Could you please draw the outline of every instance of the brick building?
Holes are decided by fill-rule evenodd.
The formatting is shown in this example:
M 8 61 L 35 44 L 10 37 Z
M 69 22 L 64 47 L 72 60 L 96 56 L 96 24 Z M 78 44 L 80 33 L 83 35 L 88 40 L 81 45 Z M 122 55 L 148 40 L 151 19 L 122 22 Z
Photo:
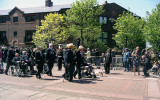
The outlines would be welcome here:
M 65 13 L 66 10 L 71 8 L 71 5 L 53 5 L 53 2 L 50 0 L 46 0 L 45 2 L 45 6 L 43 7 L 25 8 L 18 8 L 16 7 L 12 9 L 8 10 L 0 10 L 0 43 L 2 44 L 9 45 L 13 45 L 24 46 L 33 45 L 33 43 L 31 43 L 32 39 L 32 35 L 35 31 L 36 30 L 36 26 L 41 24 L 40 21 L 45 18 L 43 17 L 49 13 L 53 13 L 56 12 L 61 13 L 59 14 Z M 113 29 L 114 21 L 119 15 L 123 13 L 123 11 L 127 11 L 126 9 L 122 7 L 115 3 L 107 3 L 107 0 L 104 5 L 105 12 L 103 14 L 99 16 L 99 21 L 100 23 L 104 22 L 102 26 L 103 33 L 102 34 L 100 37 L 101 41 L 102 41 L 110 47 L 114 44 L 114 41 L 112 39 L 112 34 L 116 34 L 116 31 Z

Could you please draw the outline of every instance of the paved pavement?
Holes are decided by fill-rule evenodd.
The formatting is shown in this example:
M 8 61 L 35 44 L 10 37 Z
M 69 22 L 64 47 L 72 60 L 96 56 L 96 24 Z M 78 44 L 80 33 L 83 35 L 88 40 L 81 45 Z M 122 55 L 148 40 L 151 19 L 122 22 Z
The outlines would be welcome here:
M 143 78 L 143 76 L 137 76 L 139 75 L 134 76 L 133 72 L 125 72 L 121 70 L 111 70 L 111 72 L 109 75 L 103 74 L 103 76 L 95 78 L 96 79 L 88 78 L 84 78 L 80 80 L 76 79 L 71 83 L 63 79 L 61 76 L 64 72 L 64 68 L 62 71 L 57 71 L 57 67 L 54 67 L 53 72 L 53 77 L 50 77 L 45 74 L 42 75 L 42 79 L 41 80 L 37 80 L 35 76 L 22 77 L 18 77 L 9 75 L 0 74 L 0 100 L 38 100 L 90 100 L 160 100 L 160 80 L 158 77 L 152 76 L 147 78 Z M 142 71 L 141 74 L 143 74 Z

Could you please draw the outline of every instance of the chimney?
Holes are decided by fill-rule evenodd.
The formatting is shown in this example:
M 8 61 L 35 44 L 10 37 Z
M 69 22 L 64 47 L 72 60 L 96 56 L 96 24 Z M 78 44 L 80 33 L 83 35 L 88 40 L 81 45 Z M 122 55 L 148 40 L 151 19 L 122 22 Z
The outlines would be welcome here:
M 52 7 L 53 6 L 53 2 L 50 0 L 45 0 L 45 7 Z
M 104 4 L 105 5 L 109 2 L 105 1 Z

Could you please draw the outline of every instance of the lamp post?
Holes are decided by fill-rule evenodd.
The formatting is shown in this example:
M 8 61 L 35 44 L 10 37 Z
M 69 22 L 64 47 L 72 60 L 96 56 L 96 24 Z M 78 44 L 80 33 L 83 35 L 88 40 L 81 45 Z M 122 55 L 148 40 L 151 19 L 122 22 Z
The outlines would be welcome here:
M 110 29 L 111 32 L 110 33 L 112 34 L 113 29 L 113 25 L 115 18 L 112 17 L 110 18 L 109 19 L 111 23 L 110 27 L 111 25 L 111 31 Z M 110 46 L 113 46 L 111 43 Z M 112 44 L 112 40 L 111 38 L 111 42 Z M 113 36 L 111 36 L 111 37 L 112 37 Z

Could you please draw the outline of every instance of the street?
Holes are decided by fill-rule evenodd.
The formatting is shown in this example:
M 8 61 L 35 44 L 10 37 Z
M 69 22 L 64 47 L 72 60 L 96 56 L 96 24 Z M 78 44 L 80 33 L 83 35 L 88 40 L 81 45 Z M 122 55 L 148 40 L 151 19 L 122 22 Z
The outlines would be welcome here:
M 0 100 L 38 100 L 90 100 L 160 100 L 160 80 L 158 77 L 152 76 L 147 78 L 143 78 L 143 76 L 138 76 L 137 74 L 135 77 L 133 72 L 125 72 L 122 70 L 111 70 L 111 72 L 109 75 L 103 74 L 103 76 L 99 76 L 95 79 L 91 78 L 83 78 L 80 80 L 76 79 L 72 82 L 65 81 L 62 77 L 63 72 L 64 74 L 64 69 L 61 71 L 57 71 L 57 67 L 56 65 L 53 69 L 53 77 L 47 76 L 46 74 L 42 74 L 42 78 L 43 79 L 39 80 L 35 77 L 35 75 L 23 77 L 12 76 L 10 75 L 0 74 Z M 143 75 L 142 71 L 140 75 Z

